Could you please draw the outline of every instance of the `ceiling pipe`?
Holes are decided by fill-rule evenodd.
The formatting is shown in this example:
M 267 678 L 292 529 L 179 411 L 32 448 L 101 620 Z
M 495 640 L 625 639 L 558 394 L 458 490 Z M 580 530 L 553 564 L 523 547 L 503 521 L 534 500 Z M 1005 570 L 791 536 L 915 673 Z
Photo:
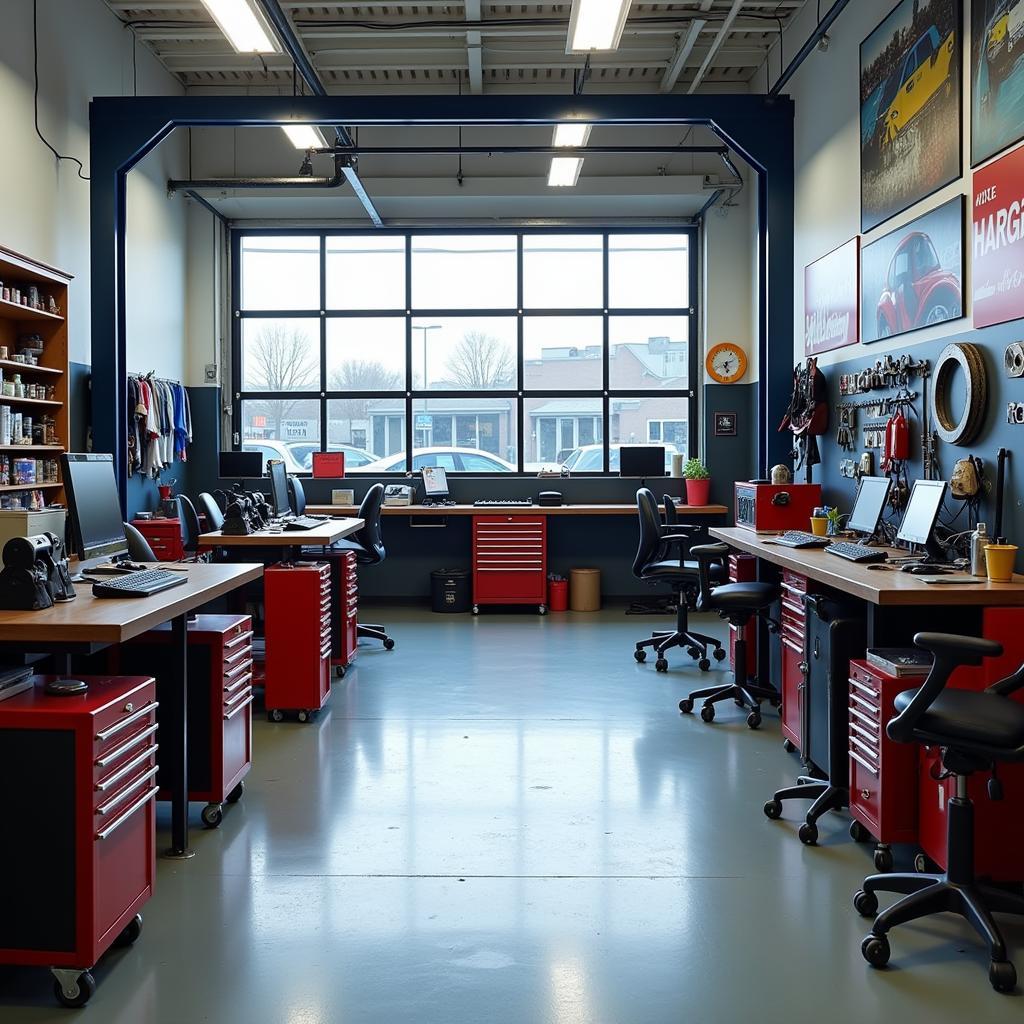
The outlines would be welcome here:
M 332 177 L 317 177 L 309 175 L 290 177 L 243 177 L 183 180 L 172 179 L 167 182 L 168 193 L 180 191 L 190 194 L 197 189 L 292 189 L 327 190 L 338 188 L 346 182 L 346 164 L 343 156 L 337 155 L 335 159 L 335 171 Z
M 847 5 L 850 0 L 837 0 L 821 20 L 804 44 L 768 92 L 769 97 L 778 95 L 813 50 Z M 779 46 L 782 45 L 783 38 L 780 34 Z
M 291 22 L 282 9 L 278 0 L 258 0 L 260 8 L 271 23 L 285 51 L 292 60 L 297 71 L 311 91 L 318 96 L 326 97 L 328 93 L 296 34 Z M 355 164 L 351 163 L 340 169 L 375 226 L 383 227 L 383 220 L 359 178 Z M 335 125 L 335 131 L 339 144 L 351 147 L 354 141 L 347 128 Z
M 728 159 L 728 148 L 723 146 L 683 146 L 673 145 L 623 146 L 587 146 L 583 147 L 510 145 L 490 146 L 414 146 L 374 147 L 356 145 L 340 151 L 328 148 L 311 151 L 318 154 L 371 155 L 489 155 L 530 154 L 572 156 L 581 156 L 607 154 L 706 153 L 720 156 L 735 172 L 735 168 Z

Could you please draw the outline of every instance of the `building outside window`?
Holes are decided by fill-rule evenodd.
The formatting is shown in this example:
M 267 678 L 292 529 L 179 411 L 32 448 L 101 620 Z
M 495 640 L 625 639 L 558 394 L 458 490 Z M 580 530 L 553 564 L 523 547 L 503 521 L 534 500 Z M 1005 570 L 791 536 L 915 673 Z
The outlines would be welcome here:
M 574 472 L 616 472 L 621 444 L 664 444 L 669 452 L 691 453 L 695 416 L 696 304 L 692 229 L 635 232 L 358 233 L 239 231 L 234 234 L 233 422 L 237 447 L 285 451 L 291 470 L 308 469 L 314 450 L 344 450 L 347 472 L 402 472 L 433 464 L 464 473 L 536 472 L 541 466 L 569 465 Z

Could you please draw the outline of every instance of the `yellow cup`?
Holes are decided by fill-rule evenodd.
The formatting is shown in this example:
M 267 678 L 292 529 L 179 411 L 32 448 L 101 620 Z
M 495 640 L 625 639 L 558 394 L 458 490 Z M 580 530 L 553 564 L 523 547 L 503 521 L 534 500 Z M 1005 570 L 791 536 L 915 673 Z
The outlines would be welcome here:
M 828 519 L 825 517 L 810 517 L 811 531 L 815 536 L 827 536 Z
M 988 577 L 990 581 L 1008 582 L 1012 579 L 1014 564 L 1018 547 L 1011 544 L 989 544 L 984 547 L 986 559 Z

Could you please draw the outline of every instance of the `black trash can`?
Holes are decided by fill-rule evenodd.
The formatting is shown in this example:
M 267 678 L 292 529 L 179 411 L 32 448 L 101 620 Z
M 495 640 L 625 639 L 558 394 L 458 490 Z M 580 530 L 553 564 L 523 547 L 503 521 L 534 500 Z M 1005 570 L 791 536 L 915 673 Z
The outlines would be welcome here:
M 431 572 L 431 587 L 432 611 L 440 613 L 465 613 L 471 611 L 472 599 L 472 583 L 470 570 L 465 569 L 439 569 Z

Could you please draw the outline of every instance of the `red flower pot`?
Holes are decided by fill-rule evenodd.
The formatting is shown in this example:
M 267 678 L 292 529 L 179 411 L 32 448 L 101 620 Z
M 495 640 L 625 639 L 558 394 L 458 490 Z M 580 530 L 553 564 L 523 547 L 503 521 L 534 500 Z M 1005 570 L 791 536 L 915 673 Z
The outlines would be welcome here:
M 693 506 L 708 505 L 709 503 L 711 479 L 686 479 L 686 491 L 687 505 Z

